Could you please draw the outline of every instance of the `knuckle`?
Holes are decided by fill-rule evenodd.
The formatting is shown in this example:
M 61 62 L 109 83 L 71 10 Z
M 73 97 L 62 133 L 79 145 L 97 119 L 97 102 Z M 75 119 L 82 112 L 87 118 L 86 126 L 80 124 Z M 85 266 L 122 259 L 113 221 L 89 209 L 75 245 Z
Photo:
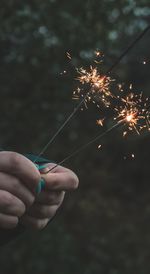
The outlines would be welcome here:
M 6 208 L 11 207 L 11 206 L 14 202 L 14 198 L 13 195 L 7 192 L 3 191 L 3 193 L 2 191 L 0 197 L 1 195 L 1 201 L 4 207 Z
M 21 202 L 20 201 L 20 206 L 17 206 L 15 212 L 17 217 L 21 217 L 25 212 L 26 208 L 24 204 Z
M 20 188 L 20 184 L 18 179 L 12 176 L 11 181 L 13 190 L 14 189 L 15 190 Z
M 35 198 L 32 194 L 30 195 L 28 195 L 28 196 L 25 203 L 26 203 L 26 208 L 28 209 L 31 205 L 32 207 L 33 202 L 34 204 Z
M 24 203 L 16 197 L 14 196 L 10 193 L 5 191 L 1 191 L 0 194 L 1 206 L 1 210 L 5 212 L 10 213 L 10 212 L 14 215 L 18 217 L 22 216 L 24 213 L 26 209 Z
M 9 160 L 11 168 L 14 169 L 18 168 L 18 167 L 20 163 L 20 154 L 19 154 L 15 152 L 9 152 Z

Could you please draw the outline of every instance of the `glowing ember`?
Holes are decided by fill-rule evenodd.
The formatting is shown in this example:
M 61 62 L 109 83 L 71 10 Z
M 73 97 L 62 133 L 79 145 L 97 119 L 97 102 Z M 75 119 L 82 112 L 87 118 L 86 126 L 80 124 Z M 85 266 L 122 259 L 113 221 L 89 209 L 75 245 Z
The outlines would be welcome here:
M 98 149 L 100 149 L 102 146 L 103 145 L 98 145 Z
M 102 126 L 103 126 L 104 122 L 105 119 L 103 118 L 104 119 L 100 119 L 96 121 L 97 123 L 97 125 Z
M 71 60 L 72 58 L 70 53 L 68 52 L 66 52 L 67 58 Z
M 117 85 L 120 92 L 123 92 L 124 91 L 123 88 L 122 84 L 119 84 Z
M 127 122 L 131 122 L 134 118 L 133 114 L 130 114 L 129 116 L 128 114 L 126 118 Z
M 74 93 L 75 96 L 79 98 L 85 96 L 85 101 L 86 103 L 89 102 L 97 103 L 97 105 L 101 102 L 107 107 L 111 106 L 110 105 L 110 97 L 114 97 L 113 96 L 110 90 L 110 84 L 113 80 L 114 81 L 111 77 L 104 75 L 99 72 L 97 67 L 93 67 L 91 65 L 89 70 L 82 68 L 77 69 L 77 71 L 79 75 L 77 78 L 81 85 L 81 88 L 78 87 L 76 91 Z M 87 91 L 88 88 L 88 93 Z M 87 97 L 86 95 L 87 93 Z
M 102 52 L 98 50 L 96 50 L 95 53 L 96 57 L 103 57 L 104 56 Z
M 99 73 L 97 68 L 94 68 L 91 66 L 89 71 L 85 70 L 87 69 L 80 68 L 78 71 L 78 73 L 81 75 L 76 79 L 78 79 L 80 83 L 84 85 L 85 84 L 90 84 L 91 87 L 93 92 L 94 92 L 94 88 L 98 89 L 96 91 L 100 93 L 102 93 L 107 96 L 111 96 L 111 94 L 109 90 L 109 86 L 111 79 L 112 78 L 103 75 Z
M 117 115 L 114 119 L 119 121 L 120 122 L 126 122 L 127 124 L 128 130 L 127 130 L 123 132 L 123 136 L 126 136 L 128 131 L 133 131 L 133 130 L 137 131 L 135 132 L 139 134 L 141 133 L 139 132 L 145 128 L 149 129 L 149 100 L 148 98 L 144 99 L 142 93 L 138 95 L 133 93 L 129 93 L 129 95 L 124 98 L 120 98 L 120 105 L 114 109 L 117 113 Z

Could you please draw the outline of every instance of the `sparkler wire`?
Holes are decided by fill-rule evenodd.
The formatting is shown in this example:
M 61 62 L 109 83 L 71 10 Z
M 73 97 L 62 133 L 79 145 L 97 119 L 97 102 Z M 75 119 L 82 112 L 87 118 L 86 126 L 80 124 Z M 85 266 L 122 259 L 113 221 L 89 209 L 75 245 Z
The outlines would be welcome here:
M 52 136 L 48 142 L 43 148 L 37 156 L 35 160 L 34 159 L 34 163 L 36 162 L 38 158 L 42 155 L 53 142 L 59 134 L 69 122 L 72 118 L 77 112 L 83 103 L 86 99 L 87 95 L 88 97 L 88 92 L 87 92 L 80 102 L 77 105 L 71 113 L 62 124 L 58 129 L 54 135 Z M 120 62 L 128 53 L 137 43 L 137 42 L 143 38 L 143 37 L 147 32 L 150 28 L 150 25 L 148 25 L 132 42 L 123 52 L 111 66 L 106 72 L 106 75 L 111 73 L 114 69 Z
M 137 43 L 138 41 L 142 39 L 145 34 L 146 34 L 149 29 L 150 31 L 150 25 L 148 25 L 133 41 L 131 43 L 118 58 L 110 68 L 106 73 L 107 74 L 109 74 L 120 62 L 127 54 Z
M 107 130 L 102 133 L 97 135 L 88 142 L 87 143 L 83 145 L 78 148 L 55 165 L 44 174 L 47 174 L 57 167 L 58 166 L 63 164 L 67 161 L 81 152 L 91 145 L 97 141 L 101 139 L 110 132 L 117 128 L 118 127 L 124 124 L 125 123 L 125 119 L 122 120 L 116 123 L 111 127 L 107 129 Z
M 34 164 L 42 154 L 46 151 L 49 146 L 54 140 L 58 135 L 71 119 L 75 114 L 81 106 L 83 103 L 87 95 L 86 93 L 86 95 L 74 109 L 73 111 L 67 118 L 64 122 L 58 129 L 51 139 L 49 141 L 43 148 L 39 154 L 37 156 L 34 161 Z

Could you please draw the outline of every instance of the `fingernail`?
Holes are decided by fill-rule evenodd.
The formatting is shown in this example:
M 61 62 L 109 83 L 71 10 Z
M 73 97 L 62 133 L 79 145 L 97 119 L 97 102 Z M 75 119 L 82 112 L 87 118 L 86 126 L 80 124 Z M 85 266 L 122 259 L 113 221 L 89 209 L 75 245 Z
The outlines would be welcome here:
M 41 183 L 41 192 L 45 187 L 45 181 L 42 177 L 40 181 Z
M 38 194 L 44 189 L 45 185 L 45 180 L 42 178 L 41 178 L 36 189 L 36 193 Z
M 46 165 L 39 165 L 38 168 L 38 170 L 41 170 L 47 167 Z

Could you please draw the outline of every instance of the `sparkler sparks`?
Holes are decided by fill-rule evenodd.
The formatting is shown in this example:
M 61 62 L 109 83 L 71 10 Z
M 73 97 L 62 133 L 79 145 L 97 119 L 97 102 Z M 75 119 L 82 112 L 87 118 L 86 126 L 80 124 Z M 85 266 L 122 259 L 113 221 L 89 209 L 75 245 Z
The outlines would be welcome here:
M 72 58 L 70 53 L 68 51 L 66 54 L 68 59 L 70 59 L 71 61 Z
M 94 52 L 95 57 L 96 57 L 94 61 L 94 63 L 99 64 L 103 63 L 103 59 L 104 55 L 101 51 L 97 50 Z
M 98 149 L 99 149 L 103 146 L 101 145 L 102 144 L 98 145 Z
M 104 122 L 105 118 L 101 119 L 99 119 L 96 121 L 97 125 L 101 126 L 101 128 L 104 124 Z
M 99 73 L 97 68 L 90 67 L 90 73 L 86 70 L 80 69 L 78 70 L 79 74 L 78 80 L 82 85 L 86 84 L 90 85 L 90 91 L 89 91 L 83 95 L 82 92 L 83 90 L 79 88 L 77 90 L 77 95 L 74 91 L 74 96 L 80 97 L 80 94 L 82 98 L 81 100 L 65 120 L 56 131 L 54 134 L 43 147 L 39 153 L 33 163 L 35 163 L 39 157 L 43 154 L 54 141 L 56 138 L 70 121 L 81 107 L 84 102 L 85 104 L 88 100 L 95 102 L 95 99 L 97 99 L 97 94 L 101 94 L 100 99 L 108 108 L 110 105 L 109 97 L 114 97 L 110 91 L 110 84 L 113 80 L 108 76 L 116 67 L 120 62 L 135 46 L 144 36 L 150 29 L 150 25 L 148 25 L 128 46 L 108 69 L 105 74 Z M 138 121 L 144 117 L 143 119 L 148 129 L 150 128 L 149 124 L 150 118 L 149 120 L 150 115 L 148 111 L 146 111 L 149 107 L 146 101 L 144 109 L 138 111 L 138 107 L 136 108 L 136 104 L 134 105 L 132 111 L 135 107 L 135 113 L 133 112 L 127 113 L 128 108 L 127 107 L 127 101 L 123 109 L 120 109 L 121 112 L 119 112 L 119 107 L 117 110 L 118 115 L 117 116 L 118 119 L 127 119 L 129 129 L 137 129 Z M 86 144 L 69 155 L 58 164 L 61 164 L 65 162 L 75 155 L 80 152 L 87 147 L 92 144 L 100 138 L 101 138 L 114 129 L 123 121 L 121 120 L 102 134 L 94 138 Z M 67 57 L 71 60 L 71 55 L 67 51 Z M 97 53 L 96 56 L 99 57 L 101 53 Z M 93 77 L 95 74 L 95 82 Z M 136 120 L 133 120 L 133 116 L 134 118 Z M 52 169 L 48 171 L 50 172 L 52 170 Z
M 120 105 L 114 109 L 117 113 L 117 115 L 114 119 L 118 121 L 124 121 L 127 125 L 127 130 L 123 132 L 123 136 L 126 136 L 129 131 L 136 131 L 137 135 L 138 133 L 139 135 L 142 130 L 147 128 L 148 130 L 150 129 L 149 108 L 149 98 L 143 98 L 143 94 L 141 92 L 139 95 L 131 92 L 124 98 L 120 98 Z
M 97 50 L 95 52 L 95 56 L 98 57 L 103 57 L 104 55 L 101 51 Z
M 77 71 L 79 75 L 77 78 L 81 85 L 81 88 L 78 87 L 74 92 L 73 95 L 75 96 L 72 98 L 78 99 L 85 96 L 86 93 L 87 95 L 84 102 L 87 104 L 89 102 L 97 103 L 98 107 L 101 102 L 107 107 L 111 106 L 110 105 L 110 97 L 114 97 L 113 96 L 110 90 L 110 85 L 112 81 L 115 81 L 109 76 L 104 75 L 100 72 L 99 72 L 97 67 L 90 66 L 90 68 L 89 70 L 82 68 L 77 69 Z M 88 92 L 87 91 L 87 85 L 89 85 Z

